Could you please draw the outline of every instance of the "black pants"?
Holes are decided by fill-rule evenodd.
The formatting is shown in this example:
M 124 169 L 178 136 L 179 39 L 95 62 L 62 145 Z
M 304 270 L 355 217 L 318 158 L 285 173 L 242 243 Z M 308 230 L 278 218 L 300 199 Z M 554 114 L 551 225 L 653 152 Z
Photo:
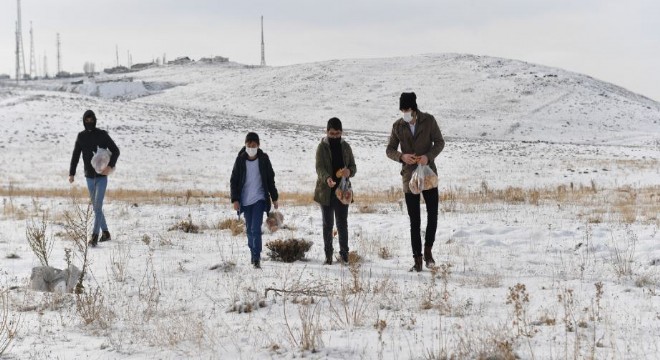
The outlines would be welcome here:
M 344 255 L 347 256 L 349 251 L 348 244 L 348 239 L 347 218 L 349 205 L 342 204 L 333 193 L 329 206 L 321 205 L 323 222 L 323 230 L 324 248 L 326 256 L 333 253 L 333 229 L 335 220 L 336 220 L 340 249 L 340 255 Z
M 420 194 L 405 193 L 405 199 L 408 213 L 410 220 L 410 231 L 413 256 L 422 256 L 422 248 L 420 230 L 421 225 L 420 212 Z M 426 204 L 427 216 L 427 223 L 424 246 L 433 246 L 435 239 L 435 234 L 437 227 L 439 197 L 438 188 L 421 191 Z

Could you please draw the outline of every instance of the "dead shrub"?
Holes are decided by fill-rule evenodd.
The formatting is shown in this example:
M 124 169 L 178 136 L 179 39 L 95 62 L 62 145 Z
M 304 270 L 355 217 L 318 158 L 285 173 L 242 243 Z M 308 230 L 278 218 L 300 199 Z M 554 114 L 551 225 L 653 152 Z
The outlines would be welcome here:
M 103 329 L 106 329 L 109 325 L 112 318 L 112 313 L 104 306 L 104 298 L 99 288 L 91 292 L 86 291 L 76 294 L 76 311 L 81 317 L 85 325 L 95 323 Z
M 7 292 L 8 291 L 4 290 L 0 293 L 0 357 L 6 351 L 13 340 L 15 339 L 17 330 L 20 322 L 20 317 L 18 318 L 9 315 L 9 302 Z
M 391 258 L 392 258 L 392 254 L 389 248 L 387 247 L 381 247 L 378 251 L 378 256 L 382 259 L 387 260 Z
M 240 314 L 245 313 L 250 313 L 260 308 L 264 308 L 268 305 L 264 299 L 259 300 L 247 301 L 238 301 L 230 305 L 226 311 L 228 312 L 236 312 Z
M 30 247 L 39 260 L 42 266 L 49 266 L 48 262 L 53 245 L 53 239 L 47 236 L 48 216 L 48 211 L 43 211 L 39 220 L 35 220 L 33 219 L 29 221 L 26 226 L 26 237 Z
M 192 220 L 190 213 L 187 218 L 182 220 L 178 223 L 169 228 L 168 231 L 176 231 L 174 230 L 182 231 L 186 233 L 199 233 L 200 229 L 198 225 L 194 224 Z
M 219 222 L 217 226 L 218 230 L 222 230 L 231 229 L 232 236 L 236 236 L 240 234 L 245 232 L 245 223 L 241 218 L 237 219 L 229 218 L 231 219 L 226 219 Z
M 279 239 L 268 242 L 266 246 L 270 251 L 268 256 L 275 260 L 286 262 L 290 263 L 304 258 L 307 251 L 309 251 L 313 243 L 309 241 L 302 239 L 291 238 L 286 240 Z
M 359 255 L 356 251 L 350 251 L 348 255 L 348 263 L 351 264 L 358 264 L 363 262 L 364 261 L 363 257 Z

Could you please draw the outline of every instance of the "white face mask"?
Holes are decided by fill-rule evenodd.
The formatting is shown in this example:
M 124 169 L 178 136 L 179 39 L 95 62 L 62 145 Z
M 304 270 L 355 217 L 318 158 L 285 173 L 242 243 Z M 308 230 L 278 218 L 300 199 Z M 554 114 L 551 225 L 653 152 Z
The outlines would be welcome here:
M 246 152 L 249 157 L 255 157 L 257 155 L 258 147 L 250 148 L 252 147 L 246 147 Z
M 403 120 L 409 123 L 410 122 L 411 122 L 413 118 L 412 116 L 412 112 L 404 112 L 403 115 Z

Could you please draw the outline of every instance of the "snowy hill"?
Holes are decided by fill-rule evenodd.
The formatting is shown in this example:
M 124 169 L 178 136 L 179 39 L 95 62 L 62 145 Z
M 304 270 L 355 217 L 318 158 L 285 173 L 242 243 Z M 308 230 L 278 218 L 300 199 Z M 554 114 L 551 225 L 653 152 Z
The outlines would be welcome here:
M 368 359 L 435 358 L 551 359 L 562 358 L 635 359 L 656 358 L 660 342 L 660 247 L 659 243 L 660 155 L 659 104 L 615 86 L 570 72 L 508 60 L 462 55 L 433 55 L 407 58 L 333 61 L 276 68 L 247 67 L 239 64 L 170 66 L 130 74 L 132 78 L 105 75 L 92 81 L 76 79 L 33 82 L 18 87 L 0 81 L 0 255 L 0 305 L 7 327 L 0 326 L 0 357 L 15 359 L 86 358 L 116 359 L 175 358 L 235 359 L 250 358 Z M 84 194 L 87 190 L 80 163 L 74 183 L 67 182 L 75 137 L 83 128 L 81 116 L 87 108 L 96 111 L 99 127 L 108 131 L 122 151 L 103 207 L 114 239 L 90 250 L 84 296 L 44 293 L 29 289 L 31 271 L 41 264 L 26 240 L 28 230 L 43 220 L 54 244 L 49 265 L 64 269 L 72 252 L 74 265 L 81 267 L 81 255 L 68 235 L 67 214 L 76 211 L 68 190 Z M 384 156 L 389 128 L 397 116 L 400 91 L 416 90 L 421 108 L 437 116 L 448 142 L 437 160 L 441 201 L 433 253 L 440 268 L 411 273 L 410 226 L 401 187 L 400 164 Z M 264 232 L 264 245 L 274 240 L 298 238 L 314 242 L 305 259 L 292 264 L 268 259 L 264 247 L 260 271 L 250 266 L 245 234 L 234 235 L 221 224 L 238 218 L 227 195 L 234 158 L 249 131 L 256 131 L 273 164 L 285 226 L 276 233 Z M 316 181 L 315 152 L 330 116 L 342 117 L 358 170 L 352 179 L 355 203 L 349 207 L 349 245 L 363 261 L 349 265 L 325 265 L 322 212 L 312 198 Z M 184 220 L 201 227 L 199 233 L 178 231 Z M 13 334 L 12 346 L 3 355 L 2 340 Z
M 247 67 L 236 64 L 216 65 L 199 64 L 151 69 L 135 74 L 136 79 L 152 82 L 177 82 L 184 85 L 137 101 L 153 104 L 164 104 L 207 111 L 244 115 L 262 120 L 323 126 L 328 118 L 336 116 L 343 120 L 345 128 L 388 132 L 392 123 L 398 116 L 398 96 L 403 91 L 416 91 L 420 109 L 434 114 L 439 121 L 445 135 L 451 137 L 625 145 L 654 144 L 659 136 L 660 104 L 617 86 L 564 70 L 517 61 L 483 56 L 452 54 L 441 54 L 398 58 L 330 61 L 281 67 Z

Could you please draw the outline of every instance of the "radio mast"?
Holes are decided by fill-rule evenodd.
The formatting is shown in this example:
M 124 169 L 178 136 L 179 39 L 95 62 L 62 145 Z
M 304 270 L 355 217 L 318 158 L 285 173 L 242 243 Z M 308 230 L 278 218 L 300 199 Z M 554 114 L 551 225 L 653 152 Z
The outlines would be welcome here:
M 263 16 L 261 16 L 261 66 L 266 66 L 265 55 L 264 33 L 263 30 Z
M 21 10 L 21 5 L 20 0 L 17 0 L 17 11 L 16 34 L 16 75 L 17 81 L 24 77 L 26 69 L 24 55 L 24 51 L 22 39 L 22 33 Z
M 62 71 L 61 51 L 61 46 L 60 35 L 61 34 L 57 33 L 57 70 L 56 77 L 58 74 L 59 76 Z
M 30 57 L 30 71 L 29 75 L 31 79 L 36 79 L 37 75 L 37 70 L 36 57 L 34 45 L 34 38 L 33 33 L 32 22 L 30 22 L 30 52 L 31 50 Z

